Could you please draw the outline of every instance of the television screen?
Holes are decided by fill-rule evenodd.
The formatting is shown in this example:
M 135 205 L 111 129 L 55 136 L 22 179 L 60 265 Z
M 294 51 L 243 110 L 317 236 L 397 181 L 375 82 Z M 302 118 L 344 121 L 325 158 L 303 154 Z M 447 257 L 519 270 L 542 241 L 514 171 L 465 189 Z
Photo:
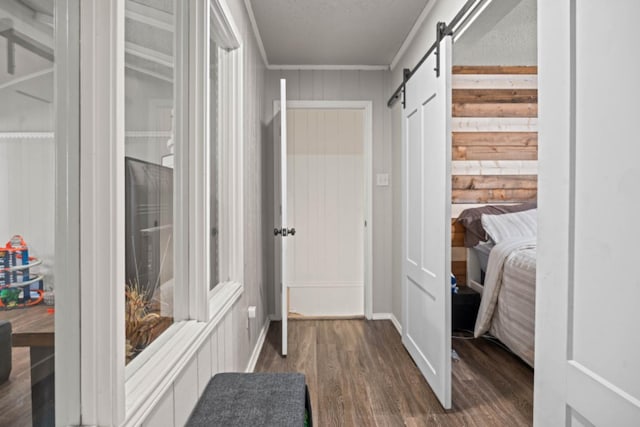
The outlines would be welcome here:
M 173 169 L 160 165 L 125 156 L 125 246 L 126 284 L 134 286 L 138 286 L 148 299 L 152 299 L 157 287 L 173 278 Z

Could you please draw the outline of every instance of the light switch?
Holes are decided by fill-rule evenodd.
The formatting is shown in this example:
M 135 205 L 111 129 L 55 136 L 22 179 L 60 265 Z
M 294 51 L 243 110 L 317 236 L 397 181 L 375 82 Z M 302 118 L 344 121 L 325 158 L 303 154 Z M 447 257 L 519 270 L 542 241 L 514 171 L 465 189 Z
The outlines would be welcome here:
M 389 175 L 386 173 L 382 173 L 380 174 L 376 174 L 376 185 L 379 186 L 388 186 L 389 184 Z

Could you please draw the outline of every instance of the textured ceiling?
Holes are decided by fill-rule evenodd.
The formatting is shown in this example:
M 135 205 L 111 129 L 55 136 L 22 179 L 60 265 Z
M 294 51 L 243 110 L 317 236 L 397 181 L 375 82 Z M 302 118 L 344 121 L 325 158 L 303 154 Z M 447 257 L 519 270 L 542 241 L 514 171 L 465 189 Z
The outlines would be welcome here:
M 430 0 L 251 0 L 251 4 L 270 65 L 389 65 L 420 14 Z

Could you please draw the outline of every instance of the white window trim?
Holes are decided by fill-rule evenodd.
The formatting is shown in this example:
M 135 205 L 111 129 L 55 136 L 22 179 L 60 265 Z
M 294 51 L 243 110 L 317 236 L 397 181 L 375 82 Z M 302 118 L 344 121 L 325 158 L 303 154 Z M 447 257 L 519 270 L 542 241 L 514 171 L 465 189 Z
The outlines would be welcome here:
M 55 341 L 55 372 L 61 373 L 56 377 L 63 380 L 55 381 L 55 425 L 79 425 L 81 420 L 80 323 L 80 266 L 78 262 L 81 253 L 79 248 L 80 234 L 79 218 L 80 210 L 80 97 L 79 89 L 80 75 L 80 0 L 68 0 L 55 3 L 56 26 L 55 33 L 55 71 L 54 75 L 56 88 L 55 111 L 56 180 L 55 209 L 55 255 L 54 276 L 58 284 L 56 288 Z
M 125 416 L 124 375 L 125 345 L 124 332 L 124 230 L 124 108 L 118 108 L 124 105 L 124 0 L 106 2 L 102 0 L 82 0 L 80 15 L 81 62 L 80 175 L 81 188 L 80 195 L 80 277 L 82 285 L 80 310 L 81 342 L 80 351 L 82 425 L 119 425 Z
M 219 233 L 219 249 L 220 283 L 208 292 L 209 302 L 208 319 L 218 315 L 214 309 L 218 305 L 215 300 L 218 293 L 218 289 L 226 283 L 242 284 L 244 280 L 243 239 L 243 138 L 242 122 L 243 112 L 242 82 L 243 74 L 243 50 L 239 33 L 227 5 L 224 0 L 210 0 L 210 37 L 218 47 L 218 121 L 217 138 L 223 143 L 219 146 L 218 173 L 220 208 L 218 229 Z M 211 125 L 207 120 L 207 130 Z M 207 210 L 207 219 L 211 213 Z M 207 106 L 210 100 L 207 96 Z
M 190 286 L 182 286 L 174 298 L 179 307 L 175 314 L 176 323 L 167 330 L 167 336 L 160 339 L 128 373 L 125 369 L 124 302 L 125 273 L 124 260 L 124 101 L 125 1 L 85 0 L 81 6 L 81 85 L 82 113 L 80 127 L 80 181 L 82 185 L 80 196 L 80 251 L 82 255 L 80 276 L 82 285 L 80 324 L 80 404 L 82 425 L 120 425 L 142 419 L 156 401 L 154 397 L 168 388 L 167 381 L 181 371 L 187 359 L 175 349 L 178 342 L 183 354 L 193 351 L 243 293 L 243 153 L 242 110 L 243 53 L 239 35 L 224 0 L 200 0 L 190 3 L 190 17 L 196 29 L 190 32 L 189 85 L 180 89 L 190 94 L 187 116 L 176 117 L 176 132 L 188 141 L 181 156 L 176 155 L 187 175 L 177 179 L 177 186 L 191 196 L 180 201 L 182 208 L 173 215 L 185 238 L 176 240 L 174 253 L 191 254 L 188 262 L 174 270 L 177 278 L 183 278 Z M 208 8 L 217 20 L 217 27 L 226 26 L 218 45 L 232 49 L 222 61 L 231 77 L 229 99 L 229 158 L 233 167 L 228 180 L 221 183 L 231 200 L 228 218 L 229 276 L 232 281 L 216 287 L 216 291 L 208 295 L 209 259 L 209 189 L 207 156 L 208 144 L 208 82 L 208 43 L 211 22 L 206 17 Z

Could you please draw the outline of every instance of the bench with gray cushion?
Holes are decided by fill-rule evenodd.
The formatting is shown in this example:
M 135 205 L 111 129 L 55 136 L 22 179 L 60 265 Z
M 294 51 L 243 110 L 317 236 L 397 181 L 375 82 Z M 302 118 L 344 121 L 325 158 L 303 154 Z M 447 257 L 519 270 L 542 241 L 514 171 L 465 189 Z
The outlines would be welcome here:
M 296 373 L 222 373 L 214 376 L 208 384 L 191 415 L 186 425 L 190 427 L 209 426 L 218 426 L 231 427 L 235 426 L 296 427 L 303 427 L 307 418 L 307 425 L 312 426 L 311 410 L 304 375 Z
M 0 320 L 0 384 L 2 384 L 8 380 L 12 367 L 12 333 L 11 322 Z

